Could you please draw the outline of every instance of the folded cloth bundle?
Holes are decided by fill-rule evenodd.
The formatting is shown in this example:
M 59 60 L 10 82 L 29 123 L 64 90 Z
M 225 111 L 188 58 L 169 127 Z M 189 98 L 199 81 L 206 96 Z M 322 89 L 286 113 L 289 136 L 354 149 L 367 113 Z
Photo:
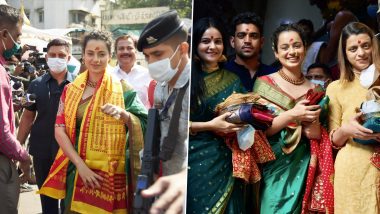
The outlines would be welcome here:
M 379 133 L 380 131 L 380 117 L 372 117 L 368 119 L 362 124 L 365 128 L 367 128 L 375 132 L 375 133 Z M 360 143 L 360 144 L 369 145 L 367 144 L 377 145 L 380 143 L 374 139 L 365 140 L 354 138 L 354 141 Z
M 313 88 L 307 91 L 305 99 L 307 99 L 309 101 L 309 105 L 314 105 L 318 103 L 319 103 L 320 100 L 324 97 L 325 93 L 323 90 L 317 90 Z
M 306 99 L 309 100 L 309 105 L 314 105 L 318 104 L 321 108 L 322 111 L 321 112 L 319 118 L 319 120 L 324 127 L 326 128 L 327 126 L 328 108 L 328 104 L 330 100 L 328 96 L 325 96 L 325 92 L 323 91 L 319 91 L 315 89 L 309 89 L 306 96 Z
M 370 129 L 376 133 L 380 133 L 380 86 L 374 86 L 369 89 L 366 97 L 367 101 L 362 102 L 360 110 L 364 113 L 361 118 L 363 123 L 362 125 L 367 128 Z M 373 139 L 365 140 L 354 138 L 354 141 L 366 145 L 371 145 L 375 146 L 375 151 L 370 159 L 371 163 L 380 170 L 380 149 L 379 142 Z
M 219 115 L 228 112 L 232 112 L 231 116 L 225 119 L 229 122 L 240 124 L 248 124 L 254 127 L 254 129 L 259 129 L 244 137 L 252 139 L 253 143 L 250 147 L 243 149 L 240 147 L 236 133 L 226 135 L 218 133 L 225 138 L 226 143 L 232 151 L 233 176 L 244 180 L 249 183 L 255 183 L 261 179 L 261 174 L 257 163 L 263 163 L 275 160 L 275 156 L 267 140 L 265 134 L 260 130 L 264 130 L 271 126 L 272 121 L 274 117 L 270 110 L 265 106 L 261 104 L 262 102 L 260 96 L 255 93 L 242 94 L 234 93 L 223 102 L 216 107 L 215 112 Z
M 281 129 L 281 134 L 282 150 L 285 154 L 289 154 L 294 151 L 297 147 L 301 139 L 302 133 L 302 124 L 296 122 L 288 123 L 288 126 L 282 130 Z M 304 98 L 309 101 L 308 105 L 319 105 L 321 108 L 321 112 L 319 118 L 319 122 L 320 120 L 322 127 L 326 127 L 327 118 L 328 110 L 329 97 L 325 96 L 325 92 L 321 86 L 316 87 L 308 90 Z
M 302 213 L 333 213 L 334 207 L 334 198 L 333 183 L 331 179 L 333 177 L 334 171 L 333 155 L 329 135 L 326 129 L 326 125 L 328 110 L 329 97 L 325 95 L 324 91 L 317 87 L 308 91 L 306 95 L 306 99 L 309 100 L 309 105 L 318 105 L 321 107 L 320 120 L 322 126 L 320 127 L 321 131 L 321 137 L 319 140 L 315 139 L 310 139 L 310 154 L 311 158 L 309 164 L 306 183 L 305 191 L 302 203 Z
M 265 105 L 260 104 L 260 96 L 254 93 L 242 94 L 234 93 L 223 102 L 219 104 L 216 108 L 216 112 L 222 114 L 226 112 L 231 112 L 232 114 L 228 117 L 226 119 L 227 122 L 238 124 L 248 124 L 252 125 L 255 129 L 260 130 L 265 130 L 271 126 L 274 117 L 273 112 L 268 109 Z
M 371 88 L 370 88 L 367 95 L 367 101 L 364 101 L 361 105 L 360 111 L 364 113 L 363 114 L 361 118 L 363 123 L 362 125 L 366 128 L 370 129 L 376 133 L 380 132 L 380 95 L 379 97 L 380 91 L 380 86 L 375 86 Z M 365 140 L 354 138 L 354 141 L 365 145 L 379 145 L 379 142 L 373 139 Z

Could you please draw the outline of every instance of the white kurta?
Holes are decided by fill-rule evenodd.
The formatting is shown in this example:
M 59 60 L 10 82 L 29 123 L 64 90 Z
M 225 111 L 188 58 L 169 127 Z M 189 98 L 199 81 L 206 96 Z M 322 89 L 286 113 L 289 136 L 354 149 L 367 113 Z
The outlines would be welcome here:
M 117 78 L 125 81 L 131 85 L 137 93 L 138 96 L 146 108 L 147 109 L 148 109 L 152 106 L 149 102 L 148 95 L 148 91 L 149 85 L 152 80 L 152 79 L 149 74 L 148 69 L 142 66 L 135 64 L 132 68 L 130 72 L 128 73 L 124 71 L 118 66 L 115 67 L 112 72 L 112 75 Z

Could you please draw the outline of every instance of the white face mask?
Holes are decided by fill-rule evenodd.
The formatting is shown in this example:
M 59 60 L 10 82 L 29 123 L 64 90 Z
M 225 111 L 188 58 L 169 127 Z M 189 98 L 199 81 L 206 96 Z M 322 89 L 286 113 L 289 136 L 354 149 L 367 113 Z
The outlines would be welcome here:
M 379 73 L 380 72 L 376 71 L 376 68 L 374 64 L 372 64 L 367 68 L 361 71 L 359 79 L 362 86 L 366 88 L 370 88 L 375 81 L 379 78 Z
M 16 66 L 12 64 L 7 66 L 9 70 L 10 74 L 14 74 L 16 67 Z
M 324 89 L 325 85 L 325 81 L 321 80 L 312 79 L 309 81 L 317 85 L 321 85 Z
M 60 73 L 66 70 L 67 68 L 67 63 L 66 59 L 58 58 L 48 58 L 47 63 L 48 67 L 49 67 L 51 72 L 56 73 Z
M 248 149 L 254 144 L 254 140 L 255 130 L 252 125 L 249 125 L 249 123 L 246 127 L 241 130 L 237 132 L 237 139 L 239 146 L 240 149 L 244 151 L 245 151 Z
M 156 62 L 149 64 L 148 65 L 149 72 L 152 78 L 159 82 L 167 82 L 171 80 L 176 73 L 181 62 L 182 58 L 181 58 L 176 67 L 177 68 L 172 69 L 171 66 L 171 60 L 179 49 L 179 46 L 177 46 L 176 50 L 170 58 L 166 58 Z

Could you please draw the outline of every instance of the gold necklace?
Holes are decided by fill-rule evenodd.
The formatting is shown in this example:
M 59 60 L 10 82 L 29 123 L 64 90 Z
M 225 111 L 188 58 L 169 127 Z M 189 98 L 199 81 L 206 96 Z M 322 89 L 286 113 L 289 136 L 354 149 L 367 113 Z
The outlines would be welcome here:
M 202 64 L 202 70 L 207 73 L 213 73 L 211 72 L 215 71 L 219 69 L 219 65 L 217 65 L 214 67 L 207 67 Z
M 300 78 L 295 80 L 286 75 L 284 71 L 281 68 L 278 72 L 279 75 L 286 81 L 292 84 L 296 85 L 300 85 L 304 83 L 305 82 L 305 78 L 302 72 L 301 71 L 301 76 Z
M 96 82 L 92 82 L 89 80 L 87 80 L 86 85 L 92 88 L 96 88 L 97 84 Z

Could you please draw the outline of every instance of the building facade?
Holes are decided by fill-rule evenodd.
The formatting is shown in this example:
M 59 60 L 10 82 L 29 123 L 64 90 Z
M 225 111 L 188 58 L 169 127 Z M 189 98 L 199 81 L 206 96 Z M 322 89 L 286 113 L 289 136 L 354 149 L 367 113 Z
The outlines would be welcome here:
M 111 6 L 109 5 L 114 3 L 114 0 L 28 0 L 23 2 L 25 13 L 29 19 L 32 26 L 40 29 L 63 28 L 71 28 L 100 29 L 101 27 L 101 11 L 106 9 Z M 20 0 L 5 0 L 8 4 L 16 8 L 20 8 L 21 4 Z

